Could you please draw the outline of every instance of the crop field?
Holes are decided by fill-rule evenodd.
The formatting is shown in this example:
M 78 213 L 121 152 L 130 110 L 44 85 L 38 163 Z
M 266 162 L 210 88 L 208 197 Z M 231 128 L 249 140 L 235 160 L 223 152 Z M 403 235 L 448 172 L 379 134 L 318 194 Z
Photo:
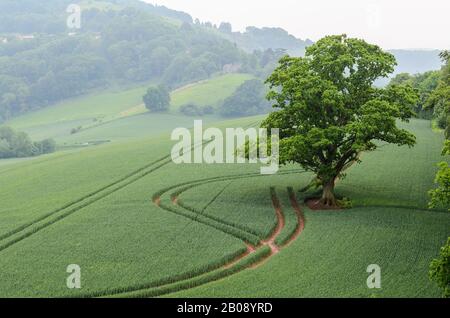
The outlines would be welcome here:
M 201 106 L 217 106 L 235 91 L 237 87 L 253 76 L 246 74 L 228 74 L 217 76 L 207 80 L 181 87 L 171 93 L 171 113 L 150 113 L 143 104 L 142 99 L 149 85 L 118 91 L 109 91 L 102 93 L 97 93 L 73 99 L 20 116 L 6 123 L 13 128 L 28 133 L 33 140 L 41 140 L 47 138 L 54 138 L 60 146 L 79 146 L 90 142 L 132 139 L 138 139 L 144 135 L 157 135 L 164 132 L 168 132 L 177 127 L 191 127 L 193 119 L 177 113 L 177 109 L 184 104 L 192 103 Z M 220 120 L 217 115 L 201 116 L 206 123 Z M 76 134 L 71 132 L 77 130 Z
M 94 94 L 77 98 L 29 113 L 12 120 L 8 124 L 15 128 L 20 129 L 62 122 L 68 122 L 78 120 L 92 120 L 95 118 L 100 118 L 114 115 L 128 110 L 138 105 L 142 104 L 142 98 L 148 86 L 139 87 L 127 90 L 115 91 Z
M 383 146 L 375 152 L 365 154 L 362 163 L 351 168 L 347 177 L 339 182 L 337 192 L 351 198 L 355 207 L 349 210 L 322 212 L 312 211 L 304 206 L 303 199 L 312 193 L 299 192 L 313 177 L 295 165 L 283 167 L 275 176 L 261 176 L 258 165 L 175 165 L 170 158 L 171 145 L 167 135 L 131 141 L 121 141 L 85 149 L 64 151 L 27 161 L 0 166 L 1 193 L 0 198 L 0 296 L 5 297 L 152 297 L 156 296 L 185 297 L 284 297 L 431 297 L 439 295 L 439 290 L 427 279 L 428 265 L 450 233 L 450 215 L 441 211 L 426 210 L 427 190 L 431 188 L 436 169 L 431 163 L 440 161 L 441 135 L 431 130 L 428 121 L 415 120 L 406 127 L 416 134 L 418 143 L 415 148 Z M 383 271 L 382 289 L 375 291 L 367 289 L 365 268 L 370 264 L 379 264 Z M 82 289 L 67 289 L 65 282 L 68 264 L 79 264 L 82 270 Z M 221 122 L 219 127 L 241 127 L 256 124 L 260 117 Z
M 171 96 L 171 104 L 172 110 L 177 110 L 180 106 L 191 103 L 201 107 L 206 106 L 210 106 L 217 107 L 223 100 L 229 96 L 244 82 L 253 78 L 253 76 L 248 74 L 227 74 L 205 81 L 203 81 L 185 86 L 173 92 Z

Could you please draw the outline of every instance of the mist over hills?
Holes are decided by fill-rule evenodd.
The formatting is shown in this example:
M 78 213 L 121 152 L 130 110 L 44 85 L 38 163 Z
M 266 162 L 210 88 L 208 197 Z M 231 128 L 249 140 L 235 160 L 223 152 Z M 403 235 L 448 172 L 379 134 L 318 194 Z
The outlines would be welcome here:
M 262 80 L 269 74 L 282 54 L 301 56 L 312 41 L 299 39 L 280 28 L 258 28 L 250 26 L 243 32 L 232 32 L 232 25 L 226 22 L 216 25 L 209 22 L 201 22 L 187 13 L 135 0 L 82 0 L 78 2 L 82 9 L 82 28 L 73 30 L 66 27 L 67 7 L 74 0 L 52 0 L 41 2 L 30 0 L 0 0 L 0 121 L 4 120 L 25 112 L 52 104 L 64 99 L 84 94 L 92 90 L 117 85 L 134 85 L 138 83 L 161 83 L 171 88 L 208 78 L 218 73 L 236 72 L 251 73 Z M 397 73 L 403 72 L 414 73 L 440 69 L 439 50 L 392 50 L 398 61 Z M 386 84 L 388 80 L 381 80 L 378 85 Z

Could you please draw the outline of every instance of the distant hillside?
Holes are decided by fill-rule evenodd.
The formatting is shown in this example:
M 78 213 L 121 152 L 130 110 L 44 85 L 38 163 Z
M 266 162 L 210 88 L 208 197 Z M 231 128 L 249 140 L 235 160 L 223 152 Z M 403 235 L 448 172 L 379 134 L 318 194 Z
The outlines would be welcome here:
M 188 22 L 192 20 L 189 15 L 161 7 L 157 7 L 135 0 L 83 1 L 79 3 L 85 8 L 82 12 L 81 29 L 67 29 L 66 22 L 68 15 L 65 7 L 73 0 L 53 0 L 43 2 L 41 7 L 35 0 L 14 1 L 4 0 L 0 2 L 0 122 L 25 112 L 47 106 L 69 98 L 81 95 L 96 89 L 109 87 L 113 85 L 142 85 L 142 83 L 162 83 L 169 87 L 175 87 L 207 78 L 217 73 L 257 71 L 258 61 L 222 37 L 203 28 Z
M 248 27 L 245 32 L 233 32 L 231 24 L 225 23 L 215 26 L 208 22 L 193 21 L 189 14 L 136 0 L 82 0 L 78 2 L 83 8 L 81 29 L 68 29 L 66 23 L 68 15 L 66 8 L 74 0 L 51 0 L 47 1 L 25 0 L 0 0 L 0 123 L 20 114 L 96 90 L 117 85 L 133 86 L 148 83 L 162 83 L 172 88 L 208 78 L 218 73 L 250 73 L 260 78 L 266 78 L 273 70 L 279 58 L 286 53 L 296 56 L 303 55 L 306 47 L 314 42 L 298 39 L 281 28 L 264 28 Z M 419 51 L 393 50 L 399 64 L 396 72 L 416 73 L 440 68 L 439 51 Z
M 284 49 L 291 55 L 296 56 L 300 56 L 304 54 L 305 48 L 314 43 L 310 40 L 301 40 L 290 34 L 285 30 L 281 28 L 271 28 L 265 27 L 261 28 L 251 27 L 253 26 L 247 27 L 245 32 L 231 32 L 231 25 L 227 23 L 223 23 L 217 28 L 226 38 L 235 43 L 240 47 L 248 52 L 252 52 L 256 50 L 263 51 L 269 49 Z
M 75 3 L 79 4 L 83 9 L 111 10 L 121 10 L 127 7 L 131 7 L 147 13 L 178 20 L 182 22 L 192 23 L 192 17 L 186 13 L 169 9 L 163 6 L 152 5 L 138 0 L 82 0 L 78 1 L 70 0 L 48 0 L 44 1 L 28 0 L 0 0 L 0 33 L 54 33 L 52 34 L 64 33 L 67 31 L 65 21 L 67 16 L 66 9 L 70 4 Z

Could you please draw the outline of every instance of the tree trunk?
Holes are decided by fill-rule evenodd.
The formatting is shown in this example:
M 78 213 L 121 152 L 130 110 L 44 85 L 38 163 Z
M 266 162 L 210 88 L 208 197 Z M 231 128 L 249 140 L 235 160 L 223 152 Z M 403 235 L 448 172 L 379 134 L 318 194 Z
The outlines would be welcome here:
M 321 203 L 327 206 L 333 207 L 337 206 L 337 201 L 334 192 L 335 183 L 335 179 L 333 179 L 328 182 L 324 184 L 323 189 L 321 201 Z

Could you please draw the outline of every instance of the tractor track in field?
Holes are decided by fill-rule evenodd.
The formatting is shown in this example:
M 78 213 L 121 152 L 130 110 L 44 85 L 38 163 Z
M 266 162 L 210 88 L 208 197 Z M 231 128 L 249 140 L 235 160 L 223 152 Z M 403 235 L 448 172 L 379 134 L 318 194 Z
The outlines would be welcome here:
M 84 208 L 118 191 L 150 174 L 172 162 L 171 155 L 167 155 L 156 160 L 137 169 L 123 177 L 99 189 L 85 195 L 37 218 L 32 221 L 25 223 L 10 231 L 0 235 L 0 253 L 8 248 L 46 228 Z M 202 146 L 208 142 L 203 143 L 192 146 L 191 151 Z M 44 161 L 56 159 L 54 157 Z M 254 122 L 247 126 L 255 125 Z M 63 156 L 68 156 L 72 154 L 66 154 Z M 1 173 L 7 171 L 0 171 Z
M 107 185 L 85 195 L 37 218 L 32 221 L 23 224 L 10 231 L 0 235 L 0 253 L 8 248 L 67 217 L 84 208 L 118 191 L 150 174 L 172 162 L 171 155 L 167 155 L 156 160 L 137 169 L 123 177 Z M 202 143 L 192 146 L 191 151 L 208 143 L 207 141 Z M 253 122 L 244 128 L 254 126 L 258 122 Z M 50 158 L 44 162 L 57 158 Z M 65 154 L 62 156 L 68 156 L 72 154 Z M 6 171 L 0 171 L 0 173 L 9 171 L 9 169 Z
M 266 176 L 256 173 L 248 173 L 246 174 L 240 174 L 224 176 L 212 177 L 178 184 L 160 191 L 153 195 L 152 201 L 159 207 L 172 213 L 178 214 L 184 217 L 190 218 L 201 223 L 206 223 L 198 219 L 199 217 L 206 219 L 222 224 L 222 225 L 232 227 L 238 230 L 246 233 L 252 236 L 258 236 L 258 242 L 262 240 L 259 233 L 251 229 L 222 219 L 211 215 L 204 214 L 204 210 L 198 210 L 184 203 L 179 197 L 183 193 L 195 187 L 212 183 L 242 179 L 264 177 Z M 175 211 L 169 207 L 161 203 L 161 197 L 169 193 L 173 205 L 186 210 L 192 214 L 191 217 L 179 211 Z M 304 173 L 304 170 L 296 169 L 279 172 L 278 175 L 285 175 L 295 173 Z M 226 233 L 231 235 L 236 237 L 234 234 Z M 242 237 L 237 236 L 237 238 L 242 239 Z M 246 243 L 252 243 L 251 241 Z M 205 224 L 210 226 L 210 224 Z
M 282 243 L 282 247 L 286 247 L 290 245 L 290 244 L 298 238 L 303 231 L 305 227 L 306 219 L 302 210 L 300 207 L 296 197 L 294 189 L 292 187 L 288 187 L 288 193 L 290 202 L 292 207 L 296 213 L 297 217 L 297 225 L 295 230 L 291 237 L 283 244 Z
M 143 293 L 151 297 L 163 295 L 191 288 L 215 281 L 232 275 L 245 269 L 257 267 L 273 255 L 281 249 L 274 243 L 284 226 L 284 217 L 274 188 L 271 188 L 271 194 L 277 218 L 277 224 L 270 237 L 263 241 L 250 231 L 229 222 L 205 215 L 206 206 L 199 214 L 192 207 L 191 211 L 182 206 L 178 200 L 179 195 L 191 188 L 212 182 L 229 181 L 254 177 L 262 177 L 257 173 L 214 177 L 180 184 L 164 190 L 153 196 L 153 202 L 162 209 L 182 216 L 191 219 L 190 223 L 197 222 L 214 228 L 226 234 L 238 238 L 244 242 L 246 246 L 245 252 L 237 251 L 233 257 L 219 264 L 210 265 L 208 270 L 196 274 L 188 273 L 179 275 L 174 278 L 161 279 L 160 283 L 156 282 L 137 286 L 87 294 L 80 297 L 96 297 L 121 296 L 136 293 Z M 132 184 L 172 162 L 171 156 L 167 155 L 152 162 L 105 186 L 44 215 L 9 232 L 0 236 L 0 252 L 33 235 L 84 208 Z M 184 187 L 179 191 L 171 195 L 173 205 L 189 212 L 197 214 L 197 216 L 183 214 L 162 204 L 161 199 L 162 195 L 180 187 Z M 258 239 L 259 244 L 252 244 L 246 241 L 239 233 L 245 233 Z M 202 216 L 222 226 L 215 226 L 197 219 Z M 279 174 L 304 173 L 301 169 L 281 172 Z M 210 201 L 209 205 L 222 194 L 226 187 Z M 235 234 L 220 227 L 225 225 L 230 230 L 237 230 Z M 199 146 L 193 146 L 192 150 Z M 244 264 L 248 258 L 248 264 Z
M 0 253 L 1 252 L 19 242 L 58 222 L 80 210 L 116 192 L 158 170 L 171 162 L 170 156 L 165 156 L 117 180 L 112 183 L 86 195 L 36 219 L 0 236 Z
M 186 272 L 179 280 L 166 278 L 164 283 L 159 284 L 155 283 L 148 283 L 146 287 L 140 286 L 125 288 L 119 291 L 106 292 L 88 295 L 86 297 L 157 297 L 192 288 L 223 279 L 246 269 L 254 269 L 262 265 L 283 248 L 286 247 L 296 239 L 304 229 L 305 219 L 296 199 L 293 189 L 288 187 L 288 191 L 292 206 L 297 214 L 298 220 L 302 224 L 297 224 L 295 232 L 290 235 L 287 242 L 280 246 L 276 245 L 275 241 L 281 233 L 285 224 L 284 216 L 281 205 L 274 187 L 270 187 L 270 193 L 277 220 L 276 225 L 268 238 L 260 240 L 258 244 L 254 245 L 248 242 L 242 237 L 238 237 L 246 245 L 246 250 L 232 259 L 225 262 L 206 271 L 190 275 Z M 242 175 L 238 175 L 215 177 L 183 183 L 165 189 L 155 194 L 152 199 L 153 203 L 167 212 L 173 213 L 187 218 L 191 220 L 189 224 L 196 222 L 212 227 L 226 234 L 237 237 L 233 234 L 184 214 L 161 203 L 161 196 L 169 194 L 172 205 L 181 208 L 178 196 L 189 189 L 213 182 L 217 182 L 262 176 L 259 174 L 246 174 Z M 281 172 L 281 174 L 302 173 L 305 171 L 294 170 Z M 170 192 L 181 188 L 182 189 L 170 194 Z

